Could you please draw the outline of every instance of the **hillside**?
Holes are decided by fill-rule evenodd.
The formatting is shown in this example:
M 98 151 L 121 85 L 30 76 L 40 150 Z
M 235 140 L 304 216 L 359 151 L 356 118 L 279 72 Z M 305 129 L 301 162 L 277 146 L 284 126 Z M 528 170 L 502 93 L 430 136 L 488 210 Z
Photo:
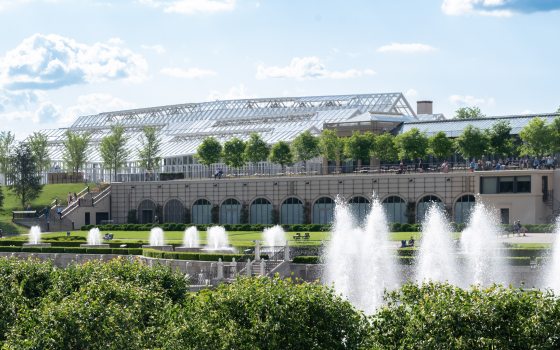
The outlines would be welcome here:
M 45 185 L 42 192 L 38 198 L 31 202 L 32 210 L 42 210 L 52 202 L 55 198 L 59 199 L 61 203 L 65 204 L 67 199 L 68 192 L 76 193 L 84 189 L 85 185 L 82 183 L 76 183 L 72 184 L 59 184 Z M 4 196 L 4 204 L 0 211 L 0 227 L 4 233 L 9 233 L 16 232 L 23 233 L 28 232 L 26 228 L 17 226 L 12 223 L 12 211 L 17 210 L 22 210 L 22 208 L 17 197 L 5 186 L 1 186 Z

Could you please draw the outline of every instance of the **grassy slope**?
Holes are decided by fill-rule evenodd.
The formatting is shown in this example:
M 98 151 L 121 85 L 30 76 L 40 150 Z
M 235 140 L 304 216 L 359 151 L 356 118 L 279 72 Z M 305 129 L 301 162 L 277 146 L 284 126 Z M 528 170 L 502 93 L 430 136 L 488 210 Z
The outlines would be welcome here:
M 76 184 L 61 184 L 45 185 L 42 192 L 38 198 L 30 203 L 33 209 L 42 209 L 53 201 L 57 197 L 65 205 L 68 192 L 79 192 L 86 187 L 83 183 L 78 183 Z M 18 198 L 14 196 L 10 190 L 6 186 L 2 186 L 2 190 L 4 195 L 4 204 L 0 211 L 0 227 L 6 232 L 17 232 L 24 233 L 28 229 L 15 225 L 11 222 L 12 216 L 11 212 L 15 210 L 21 210 L 22 208 Z

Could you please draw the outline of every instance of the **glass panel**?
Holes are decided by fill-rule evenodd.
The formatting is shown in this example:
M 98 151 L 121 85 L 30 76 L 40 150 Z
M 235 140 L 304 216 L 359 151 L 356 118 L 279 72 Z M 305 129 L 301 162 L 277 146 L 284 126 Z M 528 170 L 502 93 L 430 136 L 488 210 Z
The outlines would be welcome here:
M 180 223 L 184 222 L 184 214 L 185 212 L 183 204 L 179 200 L 173 199 L 167 202 L 164 208 L 164 222 L 169 223 Z
M 484 194 L 493 194 L 497 193 L 497 178 L 495 177 L 482 177 L 481 180 L 481 193 Z
M 516 178 L 517 182 L 517 187 L 516 192 L 519 193 L 530 193 L 531 191 L 531 177 L 529 176 L 522 176 Z
M 514 191 L 514 178 L 512 177 L 502 177 L 498 178 L 499 182 L 498 193 L 513 193 Z

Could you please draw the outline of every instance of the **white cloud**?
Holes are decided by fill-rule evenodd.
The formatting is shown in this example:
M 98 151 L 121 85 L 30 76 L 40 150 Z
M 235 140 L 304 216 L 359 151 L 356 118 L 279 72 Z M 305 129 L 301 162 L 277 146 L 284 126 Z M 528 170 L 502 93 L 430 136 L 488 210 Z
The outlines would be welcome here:
M 49 101 L 50 102 L 43 102 L 39 107 L 34 113 L 34 123 L 53 123 L 59 120 L 62 116 L 61 107 L 56 105 Z
M 404 53 L 408 54 L 415 53 L 426 53 L 436 51 L 436 48 L 426 44 L 418 43 L 392 43 L 390 44 L 381 46 L 377 50 L 377 52 L 384 53 Z
M 407 99 L 407 100 L 411 100 L 416 99 L 418 95 L 418 91 L 412 88 L 410 89 L 408 89 L 404 94 Z
M 141 45 L 141 47 L 142 49 L 152 51 L 160 55 L 165 53 L 166 52 L 165 48 L 161 45 Z
M 511 10 L 504 7 L 506 0 L 444 0 L 441 7 L 443 12 L 447 15 L 459 16 L 460 15 L 472 15 L 472 14 L 501 17 L 509 17 L 514 14 Z
M 481 97 L 476 97 L 469 95 L 452 95 L 449 97 L 449 101 L 454 104 L 460 106 L 479 106 L 484 105 L 491 106 L 495 104 L 495 99 L 492 97 L 483 98 Z
M 139 0 L 140 3 L 157 8 L 163 8 L 164 12 L 184 14 L 190 15 L 194 14 L 205 13 L 228 12 L 234 10 L 236 4 L 236 0 Z
M 184 69 L 173 67 L 168 67 L 160 70 L 161 73 L 168 76 L 179 78 L 183 78 L 190 79 L 207 77 L 216 76 L 217 74 L 216 72 L 211 70 L 198 68 L 192 68 Z
M 239 85 L 231 87 L 228 91 L 224 93 L 216 90 L 210 92 L 208 96 L 208 101 L 220 100 L 243 99 L 255 98 L 256 96 L 248 92 L 244 84 L 239 84 Z
M 15 48 L 7 53 L 0 61 L 0 85 L 12 90 L 25 89 L 53 89 L 70 85 L 111 80 L 123 79 L 131 81 L 140 81 L 145 78 L 147 70 L 147 63 L 143 57 L 119 45 L 107 43 L 96 43 L 89 45 L 77 42 L 72 39 L 57 35 L 35 34 L 25 39 Z M 111 42 L 115 43 L 118 39 L 112 38 Z
M 93 94 L 82 95 L 78 97 L 76 104 L 65 109 L 65 110 L 61 117 L 60 121 L 65 124 L 71 124 L 76 118 L 80 116 L 97 114 L 102 112 L 122 110 L 134 108 L 135 104 L 121 99 L 105 93 L 91 93 Z
M 13 7 L 18 5 L 25 4 L 33 2 L 37 2 L 56 3 L 60 1 L 61 0 L 0 0 L 0 11 L 6 10 Z
M 366 75 L 372 75 L 377 74 L 371 69 L 360 70 L 356 69 L 351 69 L 343 71 L 332 71 L 328 70 L 318 57 L 312 56 L 308 57 L 294 57 L 288 66 L 281 67 L 277 66 L 270 66 L 268 67 L 261 64 L 258 64 L 256 78 L 258 79 L 277 78 L 292 78 L 300 80 L 307 79 L 325 78 L 338 79 L 354 78 Z

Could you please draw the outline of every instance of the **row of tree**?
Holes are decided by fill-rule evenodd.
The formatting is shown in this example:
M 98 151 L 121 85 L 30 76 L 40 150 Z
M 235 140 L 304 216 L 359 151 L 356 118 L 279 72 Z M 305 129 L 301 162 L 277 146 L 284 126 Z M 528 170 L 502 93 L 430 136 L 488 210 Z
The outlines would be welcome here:
M 236 137 L 222 144 L 214 137 L 206 137 L 197 150 L 197 157 L 200 163 L 210 165 L 222 161 L 230 167 L 239 168 L 250 162 L 254 163 L 268 160 L 283 166 L 295 162 L 304 162 L 320 156 L 336 162 L 338 166 L 342 160 L 348 159 L 353 160 L 359 165 L 374 156 L 384 162 L 394 162 L 398 160 L 416 160 L 432 156 L 438 159 L 446 159 L 456 153 L 467 159 L 491 155 L 501 157 L 524 156 L 541 156 L 560 152 L 560 117 L 556 117 L 550 125 L 543 118 L 533 118 L 520 132 L 518 137 L 511 135 L 512 129 L 508 121 L 503 120 L 495 122 L 490 128 L 483 130 L 469 124 L 458 137 L 451 139 L 442 131 L 429 137 L 418 129 L 414 128 L 396 136 L 390 133 L 375 135 L 370 132 L 361 133 L 356 131 L 348 138 L 338 137 L 336 131 L 325 129 L 320 135 L 316 136 L 307 131 L 297 136 L 291 143 L 280 141 L 269 147 L 257 133 L 251 134 L 249 139 L 245 142 Z

